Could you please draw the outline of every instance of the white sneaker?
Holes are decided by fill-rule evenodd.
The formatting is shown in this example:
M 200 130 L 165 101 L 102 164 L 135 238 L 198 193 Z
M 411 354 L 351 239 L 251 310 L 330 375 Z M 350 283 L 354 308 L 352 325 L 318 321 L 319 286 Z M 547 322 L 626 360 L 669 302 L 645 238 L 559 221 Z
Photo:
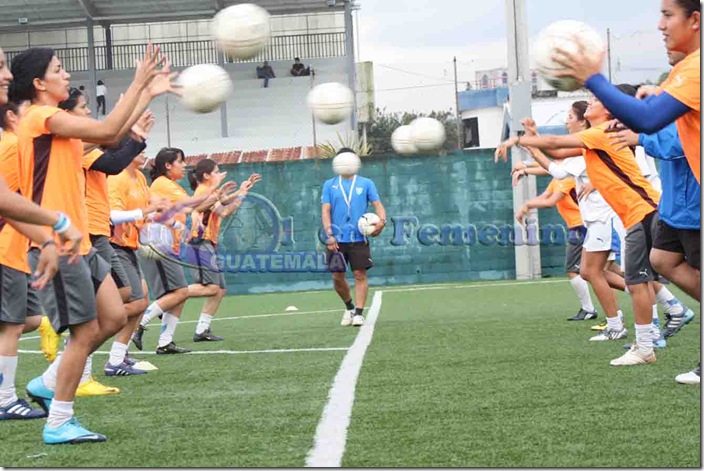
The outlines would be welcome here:
M 353 322 L 354 310 L 345 310 L 343 317 L 341 321 L 341 326 L 348 326 L 352 325 Z
M 352 324 L 353 326 L 358 327 L 363 326 L 365 322 L 365 320 L 363 315 L 356 315 L 353 317 Z
M 637 344 L 634 343 L 629 351 L 620 357 L 615 359 L 610 362 L 610 366 L 634 366 L 654 363 L 656 359 L 653 348 L 645 349 L 639 348 Z
M 598 335 L 594 336 L 589 339 L 591 341 L 597 341 L 618 340 L 627 338 L 627 330 L 625 327 L 620 331 L 608 328 L 604 330 L 600 333 Z
M 675 379 L 677 383 L 685 384 L 700 385 L 700 379 L 701 369 L 699 365 L 697 368 L 689 372 L 677 375 Z

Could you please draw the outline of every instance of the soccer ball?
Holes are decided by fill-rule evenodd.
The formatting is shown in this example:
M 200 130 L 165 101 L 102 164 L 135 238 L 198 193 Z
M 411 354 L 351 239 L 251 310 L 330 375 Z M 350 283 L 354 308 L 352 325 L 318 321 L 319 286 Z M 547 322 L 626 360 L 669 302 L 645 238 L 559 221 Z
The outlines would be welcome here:
M 391 136 L 391 143 L 395 152 L 402 155 L 409 155 L 417 153 L 418 150 L 413 142 L 411 125 L 403 125 L 394 130 Z
M 139 230 L 138 245 L 138 249 L 141 255 L 146 259 L 155 260 L 165 256 L 171 252 L 174 239 L 171 229 L 162 224 L 153 222 L 145 225 Z
M 358 228 L 361 233 L 365 236 L 370 236 L 376 229 L 375 224 L 379 224 L 380 220 L 379 216 L 374 213 L 365 213 L 358 221 Z
M 318 85 L 312 89 L 307 98 L 308 105 L 316 119 L 324 123 L 333 125 L 341 122 L 350 117 L 353 110 L 354 102 L 354 94 L 348 87 L 340 83 L 333 82 Z
M 187 109 L 198 113 L 209 113 L 220 107 L 221 105 L 233 91 L 233 84 L 228 73 L 222 68 L 213 64 L 200 64 L 186 69 L 179 75 L 179 82 L 182 86 L 183 95 L 182 102 Z
M 361 166 L 361 160 L 357 154 L 349 152 L 343 152 L 343 153 L 336 155 L 333 159 L 332 165 L 334 173 L 338 175 L 347 176 L 353 175 L 357 173 Z
M 563 20 L 551 24 L 541 31 L 534 45 L 534 51 L 538 72 L 553 88 L 563 91 L 573 91 L 581 88 L 581 84 L 572 77 L 558 77 L 554 74 L 564 68 L 552 58 L 557 48 L 573 53 L 578 53 L 582 44 L 585 53 L 595 58 L 605 51 L 605 43 L 599 33 L 587 24 L 573 20 Z
M 444 125 L 436 119 L 427 117 L 423 117 L 413 120 L 410 125 L 413 143 L 419 151 L 432 151 L 441 148 L 444 143 L 446 138 L 446 134 Z
M 228 55 L 243 60 L 253 58 L 265 47 L 270 37 L 270 14 L 263 8 L 253 4 L 237 4 L 221 10 L 214 18 L 212 26 L 212 32 L 218 47 Z

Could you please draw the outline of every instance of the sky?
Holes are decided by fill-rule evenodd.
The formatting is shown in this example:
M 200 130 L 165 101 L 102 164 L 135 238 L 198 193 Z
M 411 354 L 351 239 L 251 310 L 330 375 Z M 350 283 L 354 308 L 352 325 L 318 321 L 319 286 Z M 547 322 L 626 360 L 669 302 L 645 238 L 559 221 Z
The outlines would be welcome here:
M 457 56 L 459 89 L 464 90 L 464 83 L 475 80 L 475 71 L 503 67 L 507 64 L 505 0 L 356 0 L 361 7 L 357 14 L 359 52 L 357 60 L 374 62 L 376 106 L 392 111 L 428 111 L 454 109 L 453 80 L 453 57 Z M 574 19 L 588 23 L 606 37 L 607 27 L 612 31 L 612 71 L 615 82 L 641 82 L 649 79 L 655 81 L 660 74 L 668 69 L 664 45 L 658 27 L 660 0 L 525 0 L 528 12 L 528 28 L 531 39 L 535 38 L 541 29 L 553 22 L 563 19 Z

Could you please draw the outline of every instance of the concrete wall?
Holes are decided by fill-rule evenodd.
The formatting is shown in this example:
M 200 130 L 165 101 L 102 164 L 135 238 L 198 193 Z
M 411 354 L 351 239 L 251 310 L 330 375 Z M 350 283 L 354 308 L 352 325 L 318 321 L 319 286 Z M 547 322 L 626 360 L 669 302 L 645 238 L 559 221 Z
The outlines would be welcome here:
M 371 242 L 375 267 L 369 272 L 371 285 L 506 279 L 515 277 L 514 248 L 508 241 L 508 232 L 513 230 L 512 194 L 508 164 L 495 165 L 490 149 L 440 156 L 416 156 L 412 157 L 382 156 L 365 158 L 361 174 L 374 180 L 387 211 L 389 222 L 383 234 Z M 245 257 L 236 255 L 237 251 L 267 250 L 275 232 L 279 240 L 278 253 L 311 253 L 310 257 L 302 262 L 315 267 L 315 254 L 322 254 L 324 247 L 318 241 L 317 232 L 320 228 L 320 195 L 323 182 L 333 176 L 329 160 L 305 160 L 273 163 L 252 163 L 224 166 L 230 179 L 241 181 L 254 171 L 262 174 L 263 178 L 255 193 L 234 217 L 223 222 L 220 244 L 223 252 L 230 255 L 230 268 L 246 266 Z M 230 293 L 323 289 L 331 288 L 330 273 L 285 273 L 269 272 L 226 274 Z M 564 260 L 564 247 L 545 247 L 542 254 L 544 274 L 559 274 Z M 540 213 L 541 223 L 560 220 L 554 209 Z M 264 197 L 274 206 L 273 210 L 258 195 Z M 250 260 L 249 270 L 260 265 Z

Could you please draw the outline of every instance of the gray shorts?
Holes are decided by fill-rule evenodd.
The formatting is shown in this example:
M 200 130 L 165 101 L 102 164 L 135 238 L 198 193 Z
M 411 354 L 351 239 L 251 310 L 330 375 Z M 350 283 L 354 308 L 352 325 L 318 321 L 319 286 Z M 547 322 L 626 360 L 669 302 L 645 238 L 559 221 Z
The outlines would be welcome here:
M 586 229 L 583 225 L 575 228 L 569 229 L 568 233 L 565 263 L 565 272 L 579 274 L 583 248 L 583 243 L 586 236 Z
M 137 260 L 136 250 L 119 246 L 114 244 L 111 244 L 126 274 L 131 290 L 130 302 L 131 302 L 143 299 L 145 296 L 142 285 L 142 280 L 144 276 Z
M 188 258 L 191 263 L 198 266 L 198 268 L 190 268 L 190 273 L 195 283 L 203 285 L 209 285 L 214 284 L 223 289 L 227 289 L 224 275 L 222 270 L 217 263 L 217 253 L 214 245 L 209 241 L 205 240 L 198 245 L 187 245 L 185 250 L 189 251 Z
M 111 274 L 118 288 L 118 289 L 130 286 L 130 281 L 120 259 L 115 252 L 112 246 L 109 242 L 109 238 L 102 235 L 90 235 L 91 243 L 93 247 L 104 260 L 110 264 L 111 268 Z
M 640 222 L 628 229 L 625 239 L 626 243 L 625 254 L 626 252 L 625 281 L 627 285 L 632 285 L 650 282 L 658 279 L 658 275 L 653 269 L 650 263 L 649 257 L 658 220 L 657 212 L 655 211 L 648 215 Z
M 36 290 L 30 287 L 31 277 L 25 273 L 0 264 L 0 322 L 12 324 L 24 324 L 27 316 L 42 315 L 42 310 L 38 302 L 36 295 Z M 31 296 L 29 293 L 31 288 Z
M 167 294 L 174 291 L 188 286 L 182 265 L 177 261 L 169 257 L 160 257 L 156 260 L 144 258 L 138 251 L 138 259 L 144 273 L 151 295 L 154 299 L 158 299 Z
M 55 276 L 39 294 L 42 305 L 56 332 L 61 333 L 71 326 L 88 322 L 97 318 L 96 293 L 102 283 L 110 273 L 110 265 L 101 258 L 95 249 L 91 249 L 90 253 L 79 258 L 77 263 L 69 264 L 67 256 L 59 257 L 59 271 Z M 32 271 L 36 269 L 40 253 L 39 249 L 33 248 L 29 253 L 29 261 Z

